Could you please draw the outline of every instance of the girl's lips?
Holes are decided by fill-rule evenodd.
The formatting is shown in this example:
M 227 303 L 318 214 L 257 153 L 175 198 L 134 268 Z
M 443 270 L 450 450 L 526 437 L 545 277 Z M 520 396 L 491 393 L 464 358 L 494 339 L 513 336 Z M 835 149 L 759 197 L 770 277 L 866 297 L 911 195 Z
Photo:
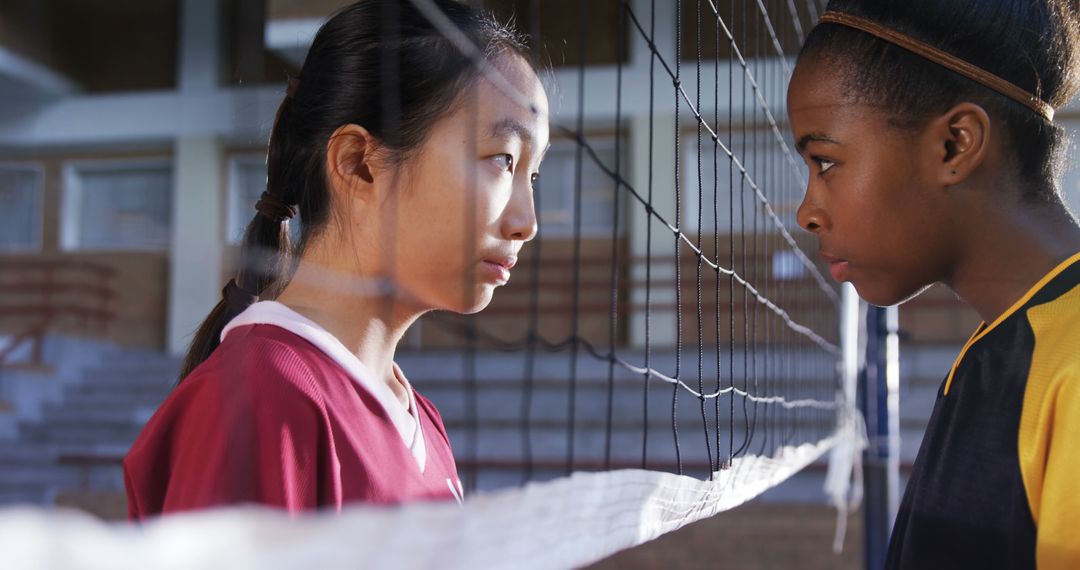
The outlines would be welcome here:
M 819 257 L 824 261 L 829 263 L 829 271 L 834 280 L 838 282 L 843 282 L 848 280 L 849 266 L 849 262 L 845 260 L 830 255 L 823 252 L 819 252 Z
M 486 277 L 495 281 L 499 284 L 503 284 L 507 283 L 510 277 L 510 269 L 504 265 L 491 261 L 485 260 L 481 263 L 482 271 Z
M 830 262 L 829 269 L 830 273 L 834 280 L 841 283 L 848 280 L 849 263 L 846 261 L 839 260 Z

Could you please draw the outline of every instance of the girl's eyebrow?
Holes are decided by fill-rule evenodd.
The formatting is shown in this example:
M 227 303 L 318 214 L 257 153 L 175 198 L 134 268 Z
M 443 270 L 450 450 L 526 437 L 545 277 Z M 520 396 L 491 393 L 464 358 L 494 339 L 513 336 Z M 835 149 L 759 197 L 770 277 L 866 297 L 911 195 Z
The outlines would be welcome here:
M 490 130 L 492 138 L 516 137 L 520 139 L 526 147 L 532 148 L 535 142 L 532 131 L 521 122 L 513 118 L 505 118 L 495 123 Z M 541 161 L 551 146 L 550 140 L 540 154 Z
M 803 154 L 807 145 L 811 142 L 821 142 L 839 145 L 839 142 L 824 134 L 820 133 L 809 133 L 799 138 L 796 143 L 796 147 L 800 155 Z
M 528 146 L 532 146 L 534 142 L 534 138 L 532 132 L 521 122 L 512 118 L 505 118 L 495 123 L 492 127 L 490 131 L 492 138 L 501 138 L 515 136 Z

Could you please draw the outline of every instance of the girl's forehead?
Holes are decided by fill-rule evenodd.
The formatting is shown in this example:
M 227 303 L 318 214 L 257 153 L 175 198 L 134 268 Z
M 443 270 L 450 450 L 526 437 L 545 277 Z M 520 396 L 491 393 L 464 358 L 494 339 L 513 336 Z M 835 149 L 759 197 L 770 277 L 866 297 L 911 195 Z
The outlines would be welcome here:
M 506 96 L 505 89 L 500 89 L 487 81 L 479 80 L 462 95 L 462 102 L 456 105 L 453 111 L 434 124 L 429 140 L 456 141 L 464 143 L 465 147 L 458 144 L 452 144 L 445 148 L 465 148 L 469 145 L 498 141 L 507 142 L 519 142 L 527 149 L 538 152 L 549 144 L 549 129 L 545 94 L 541 91 L 528 100 L 529 108 L 522 104 L 518 98 Z M 446 146 L 437 143 L 437 147 Z
M 889 128 L 888 109 L 862 101 L 850 89 L 844 70 L 828 63 L 810 59 L 797 65 L 788 88 L 787 111 L 795 140 L 811 133 L 845 138 L 860 138 L 865 135 L 881 136 Z
M 488 132 L 499 131 L 505 134 L 523 130 L 528 130 L 528 138 L 538 142 L 545 142 L 548 135 L 548 104 L 546 92 L 540 80 L 528 65 L 524 64 L 509 71 L 504 71 L 506 66 L 500 66 L 499 70 L 502 81 L 495 78 L 482 77 L 477 83 L 472 94 L 476 102 L 474 115 L 477 127 Z M 508 125 L 514 126 L 514 129 L 500 128 Z
M 548 111 L 548 103 L 546 91 L 536 72 L 524 58 L 518 55 L 506 54 L 495 59 L 487 72 L 482 73 L 476 84 L 475 92 L 477 97 L 485 99 L 492 104 L 515 105 L 525 111 L 539 115 L 546 120 Z
M 807 111 L 847 106 L 854 100 L 845 83 L 842 70 L 814 58 L 799 62 L 794 71 L 788 89 L 787 101 L 789 115 Z

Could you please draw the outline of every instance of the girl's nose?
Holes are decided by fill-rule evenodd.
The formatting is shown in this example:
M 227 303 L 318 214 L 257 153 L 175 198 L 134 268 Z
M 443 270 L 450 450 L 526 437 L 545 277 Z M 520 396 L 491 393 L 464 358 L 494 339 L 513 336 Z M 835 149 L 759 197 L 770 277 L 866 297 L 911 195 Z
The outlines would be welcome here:
M 812 189 L 808 187 L 803 199 L 798 208 L 796 214 L 796 220 L 799 225 L 807 231 L 815 234 L 821 231 L 831 228 L 831 222 L 825 210 L 818 205 L 813 197 Z
M 537 233 L 537 218 L 531 188 L 526 184 L 516 184 L 503 217 L 502 226 L 503 237 L 508 240 L 525 241 L 533 240 Z

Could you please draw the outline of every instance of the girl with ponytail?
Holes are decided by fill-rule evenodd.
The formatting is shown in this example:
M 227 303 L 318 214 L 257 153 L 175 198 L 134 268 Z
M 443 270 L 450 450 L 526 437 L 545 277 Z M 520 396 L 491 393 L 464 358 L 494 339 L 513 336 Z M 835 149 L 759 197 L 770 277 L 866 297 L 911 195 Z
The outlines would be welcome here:
M 788 92 L 788 112 L 796 145 L 810 169 L 809 184 L 796 218 L 814 236 L 835 280 L 851 282 L 862 298 L 876 305 L 898 304 L 941 282 L 983 318 L 944 378 L 893 527 L 885 568 L 1051 569 L 1080 568 L 1080 237 L 1080 225 L 1063 200 L 1060 179 L 1065 138 L 1055 112 L 1071 100 L 1080 88 L 1080 28 L 1076 0 L 833 0 L 802 48 Z
M 276 116 L 267 154 L 267 187 L 244 234 L 239 271 L 196 334 L 182 368 L 178 386 L 151 419 L 123 462 L 131 519 L 177 511 L 248 502 L 277 506 L 292 512 L 323 508 L 339 509 L 350 501 L 390 504 L 413 500 L 461 498 L 461 487 L 446 432 L 435 406 L 414 390 L 394 360 L 395 347 L 411 323 L 430 310 L 476 313 L 490 302 L 494 289 L 507 281 L 519 250 L 537 231 L 531 188 L 548 142 L 547 97 L 517 33 L 456 1 L 438 0 L 433 4 L 476 48 L 471 55 L 449 40 L 412 3 L 395 0 L 361 0 L 333 16 L 319 31 Z M 298 243 L 290 242 L 290 222 L 302 220 Z

